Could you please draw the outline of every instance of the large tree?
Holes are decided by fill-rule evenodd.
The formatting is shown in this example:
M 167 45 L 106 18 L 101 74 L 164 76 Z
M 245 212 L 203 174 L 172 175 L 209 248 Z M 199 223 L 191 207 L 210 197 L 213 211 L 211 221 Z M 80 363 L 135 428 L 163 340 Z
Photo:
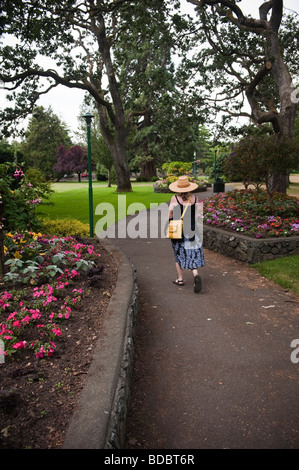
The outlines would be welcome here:
M 125 101 L 125 106 L 132 119 L 131 131 L 129 137 L 129 149 L 130 165 L 141 168 L 141 177 L 151 179 L 156 173 L 156 166 L 160 167 L 164 161 L 175 160 L 188 160 L 193 159 L 195 147 L 195 139 L 194 130 L 198 125 L 200 117 L 193 103 L 189 103 L 185 93 L 185 85 L 176 71 L 174 60 L 174 52 L 179 57 L 188 39 L 186 32 L 189 22 L 173 8 L 174 4 L 170 1 L 164 3 L 163 9 L 161 0 L 140 0 L 134 4 L 130 4 L 122 14 L 118 23 L 117 46 L 115 53 L 116 61 L 118 65 L 119 79 Z
M 56 162 L 56 151 L 59 145 L 64 145 L 71 146 L 71 141 L 66 126 L 49 106 L 48 110 L 41 106 L 34 107 L 33 115 L 29 121 L 28 127 L 25 133 L 25 140 L 21 143 L 20 147 L 23 154 L 26 167 L 31 167 L 39 169 L 43 172 L 47 179 L 50 179 L 54 177 L 53 166 Z
M 88 164 L 87 152 L 85 148 L 79 145 L 72 146 L 67 150 L 64 145 L 58 147 L 56 154 L 57 162 L 54 166 L 54 170 L 61 175 L 65 173 L 77 173 L 79 183 L 81 180 L 81 174 L 87 170 Z
M 298 65 L 297 48 L 290 39 L 298 37 L 298 23 L 296 15 L 286 18 L 287 28 L 282 28 L 283 14 L 283 0 L 272 0 L 261 3 L 259 10 L 259 18 L 255 19 L 245 15 L 235 0 L 186 0 L 198 7 L 197 11 L 202 28 L 196 38 L 201 47 L 195 62 L 200 65 L 200 79 L 197 85 L 203 85 L 210 95 L 211 105 L 218 111 L 228 113 L 232 116 L 248 116 L 258 125 L 271 123 L 273 131 L 280 135 L 292 137 L 296 112 L 296 102 L 292 94 L 294 87 L 291 74 L 298 73 Z M 285 192 L 288 180 L 285 174 L 275 174 L 273 178 L 273 186 L 281 192 Z M 250 113 L 244 111 L 244 97 L 246 97 L 251 109 Z M 192 64 L 194 69 L 194 60 Z
M 88 0 L 81 2 L 70 0 L 42 0 L 38 2 L 34 0 L 1 0 L 2 13 L 0 17 L 0 34 L 4 35 L 5 44 L 1 46 L 1 57 L 0 79 L 11 92 L 16 105 L 1 114 L 3 127 L 7 119 L 12 120 L 16 115 L 23 116 L 30 111 L 41 93 L 44 93 L 60 84 L 72 88 L 78 88 L 86 91 L 95 101 L 100 119 L 101 131 L 113 157 L 117 177 L 118 191 L 131 191 L 129 168 L 126 155 L 128 124 L 113 62 L 112 46 L 116 32 L 117 11 L 135 0 Z M 54 59 L 51 66 L 43 67 L 41 57 Z M 14 41 L 8 41 L 12 37 Z

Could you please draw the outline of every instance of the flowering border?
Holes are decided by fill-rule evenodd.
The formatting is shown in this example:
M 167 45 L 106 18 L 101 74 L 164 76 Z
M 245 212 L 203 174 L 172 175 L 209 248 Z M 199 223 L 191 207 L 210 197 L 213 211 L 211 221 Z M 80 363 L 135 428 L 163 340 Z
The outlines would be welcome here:
M 211 198 L 204 200 L 203 220 L 204 224 L 213 226 L 257 238 L 284 237 L 294 236 L 299 234 L 299 201 L 296 197 L 275 193 L 270 203 L 266 191 L 248 189 L 246 190 L 236 190 L 225 193 L 218 193 Z
M 30 279 L 31 288 L 3 291 L 0 295 L 0 338 L 4 342 L 5 350 L 1 352 L 7 356 L 24 349 L 29 349 L 33 350 L 37 359 L 52 356 L 56 348 L 56 340 L 63 334 L 62 322 L 70 319 L 77 304 L 87 292 L 84 292 L 80 289 L 72 288 L 74 281 L 78 279 L 86 269 L 93 266 L 100 255 L 95 253 L 93 246 L 79 243 L 72 237 L 66 237 L 62 238 L 42 236 L 32 234 L 32 241 L 28 244 L 28 235 L 16 234 L 9 234 L 8 238 L 13 239 L 13 251 L 18 245 L 18 249 L 14 253 L 19 259 L 28 255 L 28 246 L 30 246 L 30 253 L 35 253 L 35 258 L 40 257 L 40 271 L 50 266 L 49 256 L 64 255 L 65 269 L 57 271 L 49 283 L 39 284 L 36 276 Z M 86 261 L 79 270 L 73 268 L 74 262 L 82 260 Z M 27 241 L 26 245 L 22 244 L 24 237 Z M 40 251 L 37 254 L 33 247 Z M 9 258 L 8 247 L 6 251 Z

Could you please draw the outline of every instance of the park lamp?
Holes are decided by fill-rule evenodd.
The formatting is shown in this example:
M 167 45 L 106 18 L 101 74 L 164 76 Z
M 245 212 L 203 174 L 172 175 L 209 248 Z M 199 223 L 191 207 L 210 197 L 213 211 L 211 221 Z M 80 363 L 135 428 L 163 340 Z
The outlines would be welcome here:
M 93 238 L 93 204 L 92 183 L 92 174 L 91 153 L 91 138 L 90 133 L 92 118 L 94 117 L 91 113 L 87 112 L 83 117 L 85 118 L 87 127 L 87 132 L 88 154 L 88 167 L 89 189 L 89 211 L 90 233 L 90 237 Z

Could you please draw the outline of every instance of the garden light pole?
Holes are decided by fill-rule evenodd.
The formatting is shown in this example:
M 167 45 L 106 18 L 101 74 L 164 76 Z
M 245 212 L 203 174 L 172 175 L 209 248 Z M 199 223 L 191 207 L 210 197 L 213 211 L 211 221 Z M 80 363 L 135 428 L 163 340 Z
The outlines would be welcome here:
M 89 188 L 89 211 L 90 233 L 90 237 L 93 237 L 93 203 L 92 182 L 92 175 L 91 154 L 91 139 L 90 135 L 92 118 L 95 117 L 90 113 L 86 113 L 83 117 L 85 118 L 87 127 L 87 132 L 88 154 L 88 166 Z
M 194 178 L 195 176 L 196 178 L 197 170 L 196 159 L 197 155 L 195 150 L 194 154 L 193 167 Z
M 217 180 L 217 149 L 215 149 L 214 152 L 214 182 L 218 181 Z

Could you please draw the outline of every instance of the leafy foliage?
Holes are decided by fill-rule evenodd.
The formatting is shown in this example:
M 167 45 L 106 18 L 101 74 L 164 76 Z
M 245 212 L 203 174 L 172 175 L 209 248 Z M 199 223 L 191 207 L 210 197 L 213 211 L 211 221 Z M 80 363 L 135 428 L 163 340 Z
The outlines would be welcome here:
M 263 135 L 247 136 L 234 146 L 232 152 L 226 159 L 224 163 L 224 171 L 228 178 L 238 179 L 244 182 L 245 187 L 252 183 L 258 186 L 264 183 L 266 186 L 270 198 L 276 189 L 271 183 L 272 176 L 277 173 L 287 173 L 290 168 L 294 168 L 298 160 L 299 155 L 298 150 L 298 143 L 297 139 L 274 135 Z
M 68 149 L 64 148 L 66 147 L 62 145 L 58 147 L 56 154 L 57 159 L 57 163 L 54 165 L 54 169 L 58 174 L 62 175 L 65 173 L 77 173 L 80 182 L 80 174 L 87 170 L 88 162 L 87 157 L 87 153 L 86 149 L 78 145 L 73 146 Z
M 34 112 L 29 122 L 24 141 L 21 148 L 25 161 L 27 167 L 32 167 L 41 170 L 47 179 L 53 178 L 54 174 L 53 167 L 56 162 L 56 151 L 59 145 L 70 145 L 71 142 L 65 125 L 53 112 L 51 108 L 47 110 L 41 106 L 34 108 Z
M 43 231 L 51 235 L 62 236 L 74 236 L 87 237 L 90 233 L 89 224 L 85 224 L 75 219 L 55 219 L 45 218 L 42 219 Z
M 40 226 L 40 223 L 34 211 L 35 205 L 41 203 L 41 195 L 46 196 L 42 191 L 35 189 L 31 183 L 26 177 L 21 168 L 12 163 L 0 164 L 0 185 L 1 203 L 0 207 L 2 228 L 7 231 L 28 230 L 38 230 Z
M 8 270 L 4 279 L 6 289 L 0 293 L 0 338 L 5 344 L 5 355 L 10 355 L 23 350 L 31 350 L 35 355 L 36 359 L 50 357 L 55 351 L 57 338 L 63 334 L 62 324 L 71 318 L 74 309 L 86 292 L 73 286 L 74 281 L 90 269 L 95 269 L 97 259 L 101 255 L 95 254 L 93 246 L 78 243 L 73 237 L 51 237 L 39 234 L 25 232 L 21 234 L 13 234 L 9 233 L 5 240 L 7 264 Z M 11 288 L 14 284 L 16 289 Z

